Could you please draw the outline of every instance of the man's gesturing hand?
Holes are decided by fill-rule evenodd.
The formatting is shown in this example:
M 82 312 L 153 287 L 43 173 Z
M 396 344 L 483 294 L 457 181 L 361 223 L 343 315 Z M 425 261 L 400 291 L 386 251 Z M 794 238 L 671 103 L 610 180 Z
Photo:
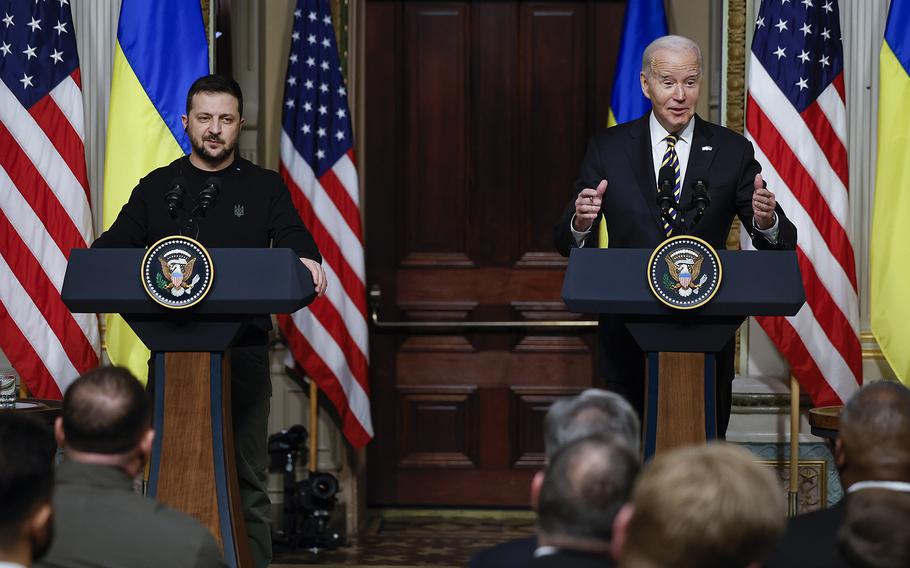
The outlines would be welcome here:
M 603 195 L 606 190 L 608 183 L 606 180 L 601 180 L 596 189 L 586 188 L 581 191 L 575 201 L 575 215 L 572 223 L 575 230 L 581 232 L 589 230 L 598 214 L 601 208 Z
M 327 277 L 321 265 L 315 261 L 307 258 L 300 258 L 300 261 L 308 268 L 312 275 L 314 286 L 318 296 L 324 295 L 327 287 Z
M 776 205 L 776 200 L 774 194 L 766 188 L 760 173 L 755 175 L 754 182 L 754 191 L 752 199 L 752 206 L 755 226 L 760 229 L 764 230 L 772 227 L 774 223 L 774 212 Z

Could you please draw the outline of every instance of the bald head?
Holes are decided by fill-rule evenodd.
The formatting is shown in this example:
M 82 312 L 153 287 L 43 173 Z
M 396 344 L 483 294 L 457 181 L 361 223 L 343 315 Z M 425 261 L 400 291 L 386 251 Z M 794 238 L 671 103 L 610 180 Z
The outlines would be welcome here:
M 557 451 L 545 474 L 539 498 L 538 521 L 541 534 L 548 539 L 561 538 L 587 539 L 600 542 L 609 542 L 615 515 L 628 498 L 638 469 L 638 457 L 622 437 L 606 434 L 598 434 L 567 443 Z
M 878 381 L 864 387 L 848 400 L 840 416 L 839 435 L 835 450 L 837 464 L 841 472 L 842 481 L 845 486 L 864 480 L 889 480 L 910 482 L 910 446 L 907 442 L 910 437 L 910 390 L 895 381 Z

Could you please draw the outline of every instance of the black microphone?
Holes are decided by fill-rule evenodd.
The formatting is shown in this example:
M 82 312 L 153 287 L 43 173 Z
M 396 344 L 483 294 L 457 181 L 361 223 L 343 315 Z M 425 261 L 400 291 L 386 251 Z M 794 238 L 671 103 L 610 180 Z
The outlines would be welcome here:
M 693 185 L 692 207 L 696 213 L 692 222 L 692 226 L 693 228 L 701 219 L 705 211 L 710 204 L 710 197 L 708 193 L 707 182 L 701 179 L 697 179 Z
M 706 209 L 710 204 L 710 197 L 708 193 L 707 183 L 703 180 L 699 179 L 694 182 L 693 189 L 693 207 L 697 215 L 702 215 Z
M 199 204 L 203 217 L 209 208 L 214 206 L 220 191 L 220 182 L 219 178 L 212 176 L 207 179 L 199 195 Z
M 674 193 L 675 185 L 675 172 L 672 166 L 666 165 L 660 168 L 658 175 L 658 185 L 657 204 L 664 215 L 669 215 L 671 209 L 678 208 Z
M 168 190 L 165 195 L 168 211 L 173 220 L 177 218 L 177 210 L 183 206 L 183 200 L 186 183 L 185 179 L 181 177 L 178 177 L 173 180 L 171 189 Z

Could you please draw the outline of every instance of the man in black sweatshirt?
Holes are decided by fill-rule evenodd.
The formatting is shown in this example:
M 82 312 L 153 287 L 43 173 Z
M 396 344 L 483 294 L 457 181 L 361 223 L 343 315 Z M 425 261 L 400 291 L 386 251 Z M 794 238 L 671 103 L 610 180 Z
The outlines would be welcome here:
M 288 189 L 278 173 L 261 168 L 239 157 L 236 149 L 242 125 L 242 93 L 238 84 L 230 78 L 211 75 L 196 80 L 187 94 L 187 113 L 182 119 L 192 147 L 191 154 L 151 172 L 139 182 L 111 227 L 94 241 L 92 248 L 130 247 L 145 248 L 167 236 L 179 234 L 194 238 L 207 247 L 226 248 L 280 247 L 292 249 L 311 272 L 317 293 L 323 295 L 327 284 L 318 248 L 294 206 Z M 270 505 L 266 487 L 268 458 L 266 445 L 271 388 L 267 345 L 270 320 L 264 317 L 255 319 L 231 349 L 232 411 L 238 477 L 252 552 L 258 566 L 267 566 L 271 558 Z M 199 216 L 200 193 L 212 177 L 221 185 L 216 205 Z M 165 196 L 176 184 L 183 188 L 183 205 L 170 214 Z

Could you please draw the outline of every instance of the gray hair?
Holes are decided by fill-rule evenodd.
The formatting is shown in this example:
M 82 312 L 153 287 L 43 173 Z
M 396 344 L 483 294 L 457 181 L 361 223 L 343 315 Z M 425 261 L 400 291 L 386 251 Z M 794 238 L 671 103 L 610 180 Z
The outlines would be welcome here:
M 662 49 L 674 51 L 690 50 L 696 53 L 698 64 L 699 74 L 701 74 L 703 69 L 703 59 L 701 51 L 697 43 L 690 39 L 683 36 L 675 35 L 668 35 L 657 38 L 653 41 L 645 48 L 642 58 L 642 67 L 641 71 L 647 76 L 650 74 L 654 60 L 654 53 Z
M 615 393 L 593 388 L 584 391 L 577 396 L 557 400 L 548 410 L 545 419 L 545 454 L 549 461 L 562 446 L 574 441 L 595 434 L 610 434 L 619 437 L 631 448 L 638 448 L 640 435 L 640 423 L 635 411 L 623 397 Z

